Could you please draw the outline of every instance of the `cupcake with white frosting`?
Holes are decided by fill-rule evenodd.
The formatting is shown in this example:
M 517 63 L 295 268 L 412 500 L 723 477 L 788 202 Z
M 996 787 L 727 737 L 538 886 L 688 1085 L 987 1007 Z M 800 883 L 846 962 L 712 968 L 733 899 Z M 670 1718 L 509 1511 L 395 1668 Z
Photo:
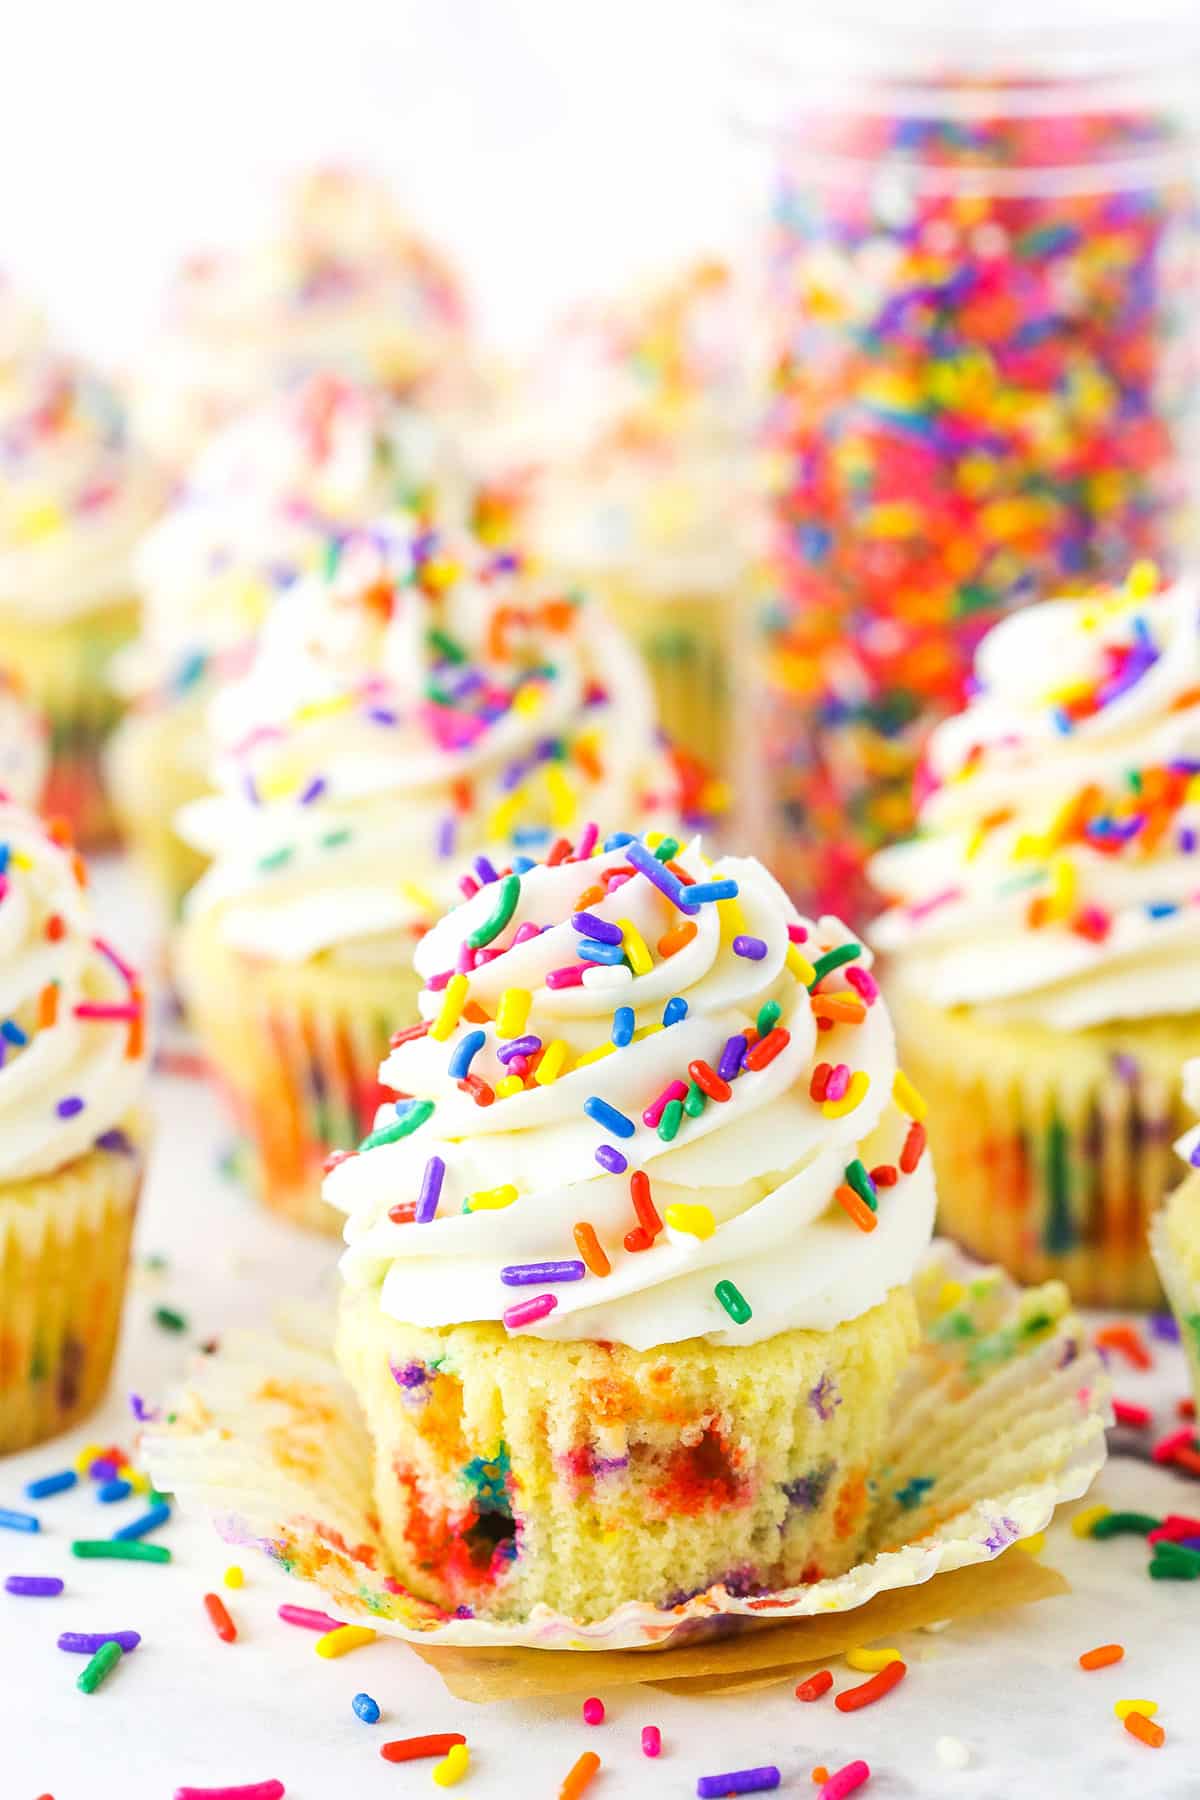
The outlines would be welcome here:
M 146 1074 L 145 1002 L 137 976 L 96 929 L 79 858 L 35 816 L 13 802 L 0 801 L 0 1220 L 0 1308 L 6 1350 L 0 1387 L 0 1452 L 13 1451 L 63 1430 L 93 1409 L 106 1387 L 119 1327 L 131 1233 L 140 1183 L 145 1125 L 140 1109 Z
M 380 1079 L 405 1097 L 382 1108 L 367 1139 L 331 1170 L 325 1196 L 348 1215 L 338 1355 L 364 1406 L 375 1449 L 375 1501 L 391 1565 L 413 1593 L 489 1618 L 524 1618 L 539 1604 L 590 1621 L 633 1599 L 664 1607 L 708 1588 L 753 1595 L 840 1573 L 859 1560 L 893 1387 L 916 1342 L 910 1280 L 931 1235 L 935 1195 L 916 1093 L 898 1070 L 892 1028 L 864 950 L 835 919 L 803 920 L 761 864 L 621 833 L 496 877 L 437 924 L 418 946 L 419 1022 L 398 1032 Z
M 116 681 L 130 710 L 109 752 L 110 783 L 123 828 L 169 918 L 204 869 L 204 858 L 178 836 L 174 823 L 181 806 L 207 792 L 207 708 L 219 685 L 244 673 L 266 614 L 299 576 L 321 564 L 337 535 L 394 506 L 421 518 L 455 517 L 466 503 L 453 458 L 444 439 L 427 419 L 385 393 L 326 372 L 308 377 L 223 429 L 197 458 L 171 508 L 139 546 L 135 569 L 142 600 L 141 634 L 116 663 Z
M 85 843 L 100 843 L 112 834 L 112 818 L 101 780 L 102 749 L 120 711 L 108 679 L 112 657 L 137 629 L 131 554 L 161 500 L 161 486 L 145 461 L 129 444 L 123 413 L 114 392 L 95 372 L 47 344 L 29 308 L 4 304 L 0 294 L 0 656 L 48 727 L 51 759 L 45 805 L 68 818 L 76 835 Z
M 268 616 L 248 674 L 219 693 L 211 712 L 214 794 L 183 810 L 180 829 L 213 864 L 187 903 L 177 964 L 184 997 L 251 1144 L 258 1188 L 270 1204 L 296 1218 L 336 1223 L 320 1200 L 321 1164 L 329 1149 L 358 1139 L 379 1102 L 377 1071 L 394 1026 L 415 1004 L 412 946 L 450 902 L 512 860 L 549 852 L 560 835 L 627 816 L 671 822 L 700 809 L 707 797 L 702 776 L 659 744 L 645 672 L 629 644 L 593 603 L 527 576 L 518 557 L 398 515 L 334 542 L 325 570 L 301 580 Z
M 1170 1144 L 1181 1128 L 1179 1072 L 1200 1039 L 1200 593 L 1189 583 L 1155 594 L 1141 578 L 1120 594 L 1043 603 L 997 626 L 980 647 L 975 694 L 963 713 L 939 727 L 931 741 L 917 838 L 877 856 L 872 878 L 894 903 L 872 929 L 873 943 L 888 956 L 890 995 L 907 1061 L 929 1093 L 944 1224 L 970 1249 L 1031 1281 L 1061 1274 L 1080 1301 L 1120 1305 L 1153 1303 L 1158 1288 L 1146 1248 L 1147 1224 L 1178 1174 Z
M 1186 1176 L 1176 1188 L 1150 1227 L 1152 1254 L 1177 1321 L 1196 1399 L 1200 1404 L 1200 1124 L 1194 1124 L 1176 1145 Z M 1183 1081 L 1184 1103 L 1191 1118 L 1200 1118 L 1200 1058 L 1191 1059 L 1185 1067 Z
M 335 370 L 406 396 L 454 382 L 464 354 L 465 309 L 456 276 L 442 256 L 404 219 L 385 185 L 361 172 L 323 167 L 300 178 L 287 190 L 278 221 L 262 240 L 243 249 L 192 257 L 176 277 L 163 330 L 146 352 L 134 385 L 134 417 L 140 436 L 170 468 L 185 468 L 208 437 L 240 412 L 314 370 Z

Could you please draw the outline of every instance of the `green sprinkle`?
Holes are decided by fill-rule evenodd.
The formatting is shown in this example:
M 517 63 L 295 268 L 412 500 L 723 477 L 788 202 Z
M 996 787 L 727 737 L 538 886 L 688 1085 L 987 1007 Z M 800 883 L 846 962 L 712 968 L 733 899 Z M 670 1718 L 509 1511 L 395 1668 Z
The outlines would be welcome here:
M 653 852 L 656 859 L 664 863 L 672 859 L 678 854 L 680 847 L 678 840 L 672 837 L 666 837 Z
M 164 1306 L 159 1306 L 153 1313 L 154 1322 L 163 1329 L 176 1333 L 184 1332 L 187 1328 L 187 1320 L 185 1315 L 171 1308 Z
M 428 644 L 439 653 L 444 660 L 457 665 L 466 661 L 466 652 L 458 642 L 439 628 L 434 627 L 427 632 Z
M 1155 1554 L 1147 1570 L 1152 1580 L 1200 1580 L 1200 1554 L 1183 1550 L 1181 1546 L 1175 1545 L 1169 1547 L 1176 1554 L 1166 1554 L 1168 1547 L 1164 1542 L 1155 1546 Z
M 683 1115 L 683 1102 L 675 1099 L 670 1101 L 664 1109 L 657 1130 L 660 1140 L 671 1142 L 677 1134 Z
M 350 827 L 344 826 L 329 831 L 323 834 L 319 841 L 321 847 L 327 849 L 334 849 L 340 847 L 349 842 L 353 834 Z
M 760 1039 L 767 1036 L 776 1025 L 781 1015 L 781 1006 L 776 1000 L 764 1002 L 758 1013 L 756 1021 L 756 1028 Z
M 283 846 L 259 858 L 258 868 L 263 871 L 271 871 L 281 867 L 291 860 L 294 853 L 293 846 Z
M 80 1539 L 72 1541 L 71 1550 L 73 1555 L 86 1559 L 106 1559 L 136 1561 L 156 1563 L 169 1563 L 173 1558 L 169 1548 L 163 1545 L 136 1540 L 99 1539 L 95 1540 Z
M 863 1162 L 856 1158 L 844 1170 L 845 1181 L 859 1196 L 872 1211 L 878 1211 L 878 1202 L 875 1186 Z
M 417 1101 L 393 1124 L 373 1132 L 358 1145 L 359 1152 L 398 1141 L 412 1134 L 431 1117 L 435 1109 L 435 1102 L 426 1099 Z
M 465 942 L 469 949 L 480 949 L 490 943 L 508 924 L 516 908 L 520 892 L 520 877 L 515 874 L 510 874 L 501 880 L 499 896 L 494 910 L 480 925 L 467 936 Z
M 814 974 L 809 986 L 810 992 L 825 975 L 861 957 L 863 949 L 859 944 L 849 943 L 828 951 L 813 963 Z
M 740 1291 L 732 1281 L 725 1279 L 718 1282 L 714 1289 L 714 1294 L 723 1308 L 736 1324 L 745 1324 L 752 1316 L 752 1310 Z
M 332 536 L 327 542 L 324 553 L 324 574 L 327 579 L 331 579 L 336 573 L 342 552 L 342 540 Z
M 91 1694 L 100 1686 L 120 1660 L 123 1654 L 121 1644 L 115 1640 L 109 1640 L 100 1646 L 77 1678 L 76 1686 L 82 1693 Z
M 1091 1535 L 1099 1540 L 1119 1535 L 1133 1535 L 1146 1536 L 1149 1532 L 1158 1528 L 1162 1522 L 1160 1518 L 1142 1513 L 1130 1511 L 1108 1513 L 1093 1526 Z M 1196 1559 L 1200 1565 L 1200 1557 Z
M 688 1093 L 683 1103 L 683 1109 L 686 1115 L 691 1118 L 699 1117 L 703 1112 L 707 1104 L 707 1097 L 693 1080 L 689 1084 Z
M 1160 1540 L 1154 1547 L 1154 1560 L 1175 1561 L 1182 1570 L 1200 1570 L 1200 1552 L 1190 1549 L 1186 1545 L 1169 1540 Z

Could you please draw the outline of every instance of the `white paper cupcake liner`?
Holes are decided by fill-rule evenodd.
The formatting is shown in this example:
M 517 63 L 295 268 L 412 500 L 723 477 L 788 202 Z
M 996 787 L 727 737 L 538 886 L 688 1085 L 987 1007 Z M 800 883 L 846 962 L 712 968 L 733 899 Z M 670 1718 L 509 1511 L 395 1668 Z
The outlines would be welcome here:
M 328 1322 L 293 1312 L 274 1333 L 233 1333 L 201 1364 L 163 1423 L 148 1428 L 142 1447 L 156 1486 L 185 1507 L 207 1509 L 222 1537 L 243 1549 L 257 1549 L 314 1589 L 313 1604 L 385 1634 L 433 1645 L 599 1650 L 660 1646 L 743 1624 L 849 1611 L 885 1591 L 918 1585 L 945 1571 L 988 1562 L 1047 1525 L 1057 1505 L 1084 1494 L 1103 1463 L 1110 1412 L 1105 1374 L 1059 1284 L 1024 1291 L 998 1269 L 984 1269 L 941 1241 L 930 1250 L 915 1282 L 924 1338 L 897 1394 L 889 1446 L 874 1480 L 873 1555 L 842 1576 L 767 1594 L 738 1597 L 719 1585 L 669 1610 L 630 1601 L 601 1621 L 581 1623 L 540 1606 L 520 1623 L 452 1616 L 410 1594 L 391 1577 L 372 1511 L 370 1443 L 357 1400 L 331 1360 Z

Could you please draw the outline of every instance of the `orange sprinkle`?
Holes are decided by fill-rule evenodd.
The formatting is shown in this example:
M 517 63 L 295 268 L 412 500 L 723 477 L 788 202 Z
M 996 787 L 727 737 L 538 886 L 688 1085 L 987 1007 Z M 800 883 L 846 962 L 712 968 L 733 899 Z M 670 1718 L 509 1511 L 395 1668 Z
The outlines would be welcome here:
M 605 890 L 598 884 L 594 884 L 586 889 L 580 894 L 576 903 L 576 910 L 585 910 L 605 899 Z
M 862 1232 L 869 1233 L 876 1229 L 878 1222 L 877 1214 L 870 1208 L 857 1192 L 847 1184 L 841 1184 L 835 1191 L 835 1197 L 850 1218 Z
M 574 1239 L 582 1259 L 591 1273 L 602 1278 L 611 1274 L 611 1263 L 592 1226 L 588 1221 L 576 1223 L 573 1231 Z
M 1108 1666 L 1122 1660 L 1125 1654 L 1123 1646 L 1119 1644 L 1109 1644 L 1094 1648 L 1080 1655 L 1078 1659 L 1080 1667 L 1085 1670 L 1092 1670 Z
M 135 984 L 131 991 L 131 999 L 139 1008 L 136 1018 L 131 1021 L 126 1042 L 125 1055 L 128 1060 L 138 1059 L 143 1053 L 145 1042 L 145 1003 L 143 990 Z
M 817 1765 L 812 1769 L 811 1778 L 814 1784 L 819 1785 L 823 1785 L 829 1780 L 829 1772 L 826 1766 L 822 1765 Z
M 1123 1720 L 1125 1730 L 1149 1747 L 1159 1748 L 1165 1740 L 1165 1732 L 1163 1728 L 1140 1713 L 1130 1711 Z
M 71 862 L 73 873 L 77 884 L 80 889 L 85 889 L 88 884 L 88 878 L 86 865 L 82 857 L 77 853 L 72 856 Z
M 603 767 L 593 746 L 580 740 L 576 742 L 573 752 L 576 763 L 591 780 L 598 781 L 603 777 Z
M 1098 1329 L 1093 1337 L 1097 1348 L 1113 1350 L 1125 1356 L 1129 1362 L 1139 1369 L 1148 1370 L 1152 1368 L 1153 1361 L 1136 1327 L 1129 1322 L 1119 1322 Z
M 47 919 L 45 925 L 45 935 L 48 941 L 55 942 L 60 941 L 65 933 L 65 922 L 60 914 L 52 914 Z
M 492 1018 L 479 1003 L 473 1000 L 468 1000 L 463 1007 L 463 1019 L 471 1024 L 480 1025 L 490 1023 Z
M 577 1800 L 591 1782 L 601 1765 L 600 1757 L 594 1752 L 588 1751 L 581 1755 L 561 1784 L 559 1792 L 559 1800 Z
M 697 927 L 690 919 L 672 927 L 661 936 L 657 943 L 658 954 L 662 959 L 670 958 L 681 950 L 697 936 Z
M 45 821 L 46 835 L 53 843 L 62 848 L 70 848 L 73 844 L 73 834 L 70 821 L 63 815 L 55 815 L 48 817 Z
M 56 1025 L 58 1009 L 59 990 L 57 982 L 50 982 L 40 992 L 38 1019 L 39 1029 L 47 1029 Z
M 817 1019 L 833 1022 L 861 1023 L 865 1018 L 867 1009 L 859 999 L 815 994 L 811 996 L 812 1012 Z

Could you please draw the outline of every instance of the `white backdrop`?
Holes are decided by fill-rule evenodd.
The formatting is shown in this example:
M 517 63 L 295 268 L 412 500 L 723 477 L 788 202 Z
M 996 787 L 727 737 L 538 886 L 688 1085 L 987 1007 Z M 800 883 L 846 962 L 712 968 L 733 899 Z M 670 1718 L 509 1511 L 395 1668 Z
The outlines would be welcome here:
M 393 178 L 412 212 L 459 256 L 478 295 L 490 337 L 527 342 L 556 308 L 580 292 L 616 286 L 692 248 L 728 242 L 735 187 L 723 79 L 722 0 L 268 0 L 51 0 L 7 12 L 0 131 L 0 267 L 41 296 L 72 340 L 108 358 L 127 357 L 154 316 L 165 277 L 181 252 L 245 236 L 264 217 L 280 175 L 309 160 L 331 157 L 361 161 Z

